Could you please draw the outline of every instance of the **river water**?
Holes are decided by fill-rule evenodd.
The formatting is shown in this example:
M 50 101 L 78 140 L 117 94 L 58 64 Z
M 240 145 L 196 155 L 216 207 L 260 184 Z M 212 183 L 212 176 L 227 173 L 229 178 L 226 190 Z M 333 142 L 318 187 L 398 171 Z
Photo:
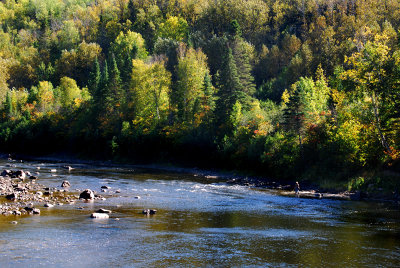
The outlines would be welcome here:
M 105 194 L 108 200 L 89 203 L 79 201 L 73 205 L 67 204 L 50 208 L 40 207 L 42 215 L 20 216 L 0 216 L 0 267 L 203 267 L 354 267 L 400 267 L 400 211 L 398 205 L 366 202 L 339 201 L 322 199 L 314 200 L 280 196 L 276 191 L 229 185 L 218 179 L 209 179 L 199 176 L 134 168 L 95 166 L 79 164 L 71 171 L 60 169 L 65 163 L 23 162 L 11 168 L 36 171 L 36 167 L 41 167 L 38 183 L 59 188 L 63 180 L 70 180 L 71 190 L 89 188 L 98 192 L 103 184 L 111 187 Z M 102 220 L 89 218 L 90 214 L 99 208 L 112 209 L 111 219 Z M 141 214 L 142 209 L 157 209 L 157 215 L 149 216 Z M 0 167 L 4 168 L 8 162 L 0 161 Z M 57 173 L 51 173 L 50 169 L 57 169 Z M 16 226 L 11 221 L 19 221 Z

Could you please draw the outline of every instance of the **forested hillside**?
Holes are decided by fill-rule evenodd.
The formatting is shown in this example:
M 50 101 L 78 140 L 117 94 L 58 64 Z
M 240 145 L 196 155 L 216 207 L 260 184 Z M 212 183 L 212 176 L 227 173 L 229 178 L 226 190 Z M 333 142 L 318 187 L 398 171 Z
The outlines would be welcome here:
M 380 174 L 395 174 L 399 169 L 400 113 L 400 2 L 395 0 L 126 0 L 6 0 L 0 2 L 0 144 L 3 152 L 47 153 L 67 151 L 93 157 L 131 159 L 137 162 L 154 161 L 180 163 L 196 166 L 243 170 L 283 179 L 296 178 L 342 182 L 350 181 L 350 187 L 363 187 L 365 177 L 374 176 L 377 184 L 393 181 Z

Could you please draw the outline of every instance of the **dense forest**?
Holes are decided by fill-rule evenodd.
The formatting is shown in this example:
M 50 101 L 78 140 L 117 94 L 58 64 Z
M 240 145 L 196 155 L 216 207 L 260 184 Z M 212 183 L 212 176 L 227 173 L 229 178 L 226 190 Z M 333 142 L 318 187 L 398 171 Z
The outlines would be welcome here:
M 68 152 L 99 158 L 130 159 L 136 162 L 155 161 L 250 172 L 280 179 L 295 179 L 317 181 L 324 187 L 342 185 L 354 189 L 370 186 L 399 188 L 400 152 L 400 2 L 395 0 L 105 0 L 4 0 L 0 2 L 0 145 L 3 152 L 45 153 Z

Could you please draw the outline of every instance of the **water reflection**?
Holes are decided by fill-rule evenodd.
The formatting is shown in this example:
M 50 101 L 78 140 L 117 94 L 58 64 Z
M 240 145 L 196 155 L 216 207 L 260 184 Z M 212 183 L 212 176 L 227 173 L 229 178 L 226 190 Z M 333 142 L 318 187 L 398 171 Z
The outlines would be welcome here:
M 233 266 L 295 266 L 317 267 L 326 266 L 377 267 L 396 267 L 400 260 L 400 219 L 398 207 L 385 204 L 324 200 L 314 200 L 283 197 L 273 191 L 226 185 L 223 181 L 186 175 L 128 168 L 115 168 L 78 165 L 71 171 L 58 169 L 67 163 L 16 163 L 17 168 L 34 171 L 40 165 L 40 183 L 59 188 L 65 178 L 72 183 L 71 190 L 89 188 L 99 192 L 102 185 L 111 187 L 107 194 L 108 200 L 49 208 L 41 208 L 41 216 L 0 217 L 0 267 L 41 267 L 45 265 L 67 267 L 106 267 Z M 101 207 L 114 211 L 108 220 L 94 220 L 89 218 L 90 213 Z M 140 212 L 145 208 L 154 208 L 159 211 L 153 216 L 145 216 Z M 55 167 L 58 171 L 54 174 L 49 171 Z M 17 219 L 18 225 L 9 224 Z

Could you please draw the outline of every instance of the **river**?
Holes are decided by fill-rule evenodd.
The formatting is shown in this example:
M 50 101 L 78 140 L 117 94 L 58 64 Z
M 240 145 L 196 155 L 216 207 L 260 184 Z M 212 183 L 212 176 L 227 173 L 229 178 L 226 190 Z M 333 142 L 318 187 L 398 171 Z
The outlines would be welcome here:
M 40 167 L 39 183 L 60 189 L 61 181 L 68 180 L 71 184 L 71 190 L 88 188 L 100 192 L 103 185 L 111 187 L 105 194 L 107 200 L 88 203 L 79 201 L 72 205 L 66 204 L 49 208 L 40 207 L 41 215 L 19 216 L 0 216 L 0 267 L 197 267 L 230 267 L 234 266 L 263 267 L 398 267 L 400 263 L 400 212 L 398 204 L 330 200 L 322 199 L 305 199 L 281 196 L 277 191 L 226 184 L 221 180 L 191 175 L 136 168 L 97 166 L 81 164 L 71 165 L 76 168 L 70 171 L 59 168 L 67 163 L 33 162 L 15 163 L 14 169 L 21 169 L 36 172 L 36 167 Z M 90 214 L 100 208 L 113 210 L 110 219 L 90 219 Z M 157 209 L 156 215 L 146 216 L 140 212 L 146 208 Z M 0 160 L 0 167 L 4 169 L 8 162 Z M 49 171 L 57 168 L 57 173 Z

